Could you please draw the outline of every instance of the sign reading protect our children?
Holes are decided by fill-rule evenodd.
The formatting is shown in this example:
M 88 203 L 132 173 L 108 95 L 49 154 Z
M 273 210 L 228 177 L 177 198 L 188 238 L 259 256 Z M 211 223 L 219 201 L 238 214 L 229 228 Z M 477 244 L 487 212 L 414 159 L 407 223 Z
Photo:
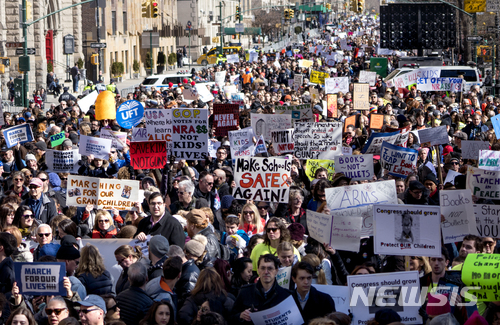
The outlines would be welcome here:
M 462 268 L 461 274 L 463 283 L 468 287 L 470 287 L 468 292 L 476 297 L 478 301 L 500 301 L 500 292 L 498 288 L 499 279 L 498 278 L 499 273 L 498 271 L 500 264 L 500 254 L 468 254 Z
M 139 181 L 111 179 L 89 177 L 69 175 L 67 182 L 67 189 L 66 198 L 68 206 L 86 207 L 89 203 L 98 209 L 110 210 L 114 208 L 118 210 L 130 210 L 135 203 L 139 201 Z
M 34 295 L 53 295 L 66 296 L 66 290 L 63 285 L 63 282 L 66 271 L 65 263 L 61 262 L 53 262 L 49 263 L 37 262 L 14 262 L 14 268 L 15 278 L 21 294 Z

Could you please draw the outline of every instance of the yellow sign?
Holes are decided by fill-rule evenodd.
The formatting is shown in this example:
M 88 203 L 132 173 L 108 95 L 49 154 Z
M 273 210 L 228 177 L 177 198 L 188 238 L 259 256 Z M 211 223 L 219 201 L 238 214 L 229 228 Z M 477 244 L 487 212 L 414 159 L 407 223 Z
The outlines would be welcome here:
M 464 10 L 467 12 L 472 13 L 480 12 L 484 12 L 486 7 L 486 0 L 465 0 L 464 6 Z
M 329 74 L 325 72 L 323 72 L 312 70 L 310 76 L 310 82 L 313 83 L 320 84 L 324 84 L 326 78 L 329 78 Z
M 219 38 L 217 37 L 213 37 L 212 40 L 213 43 L 219 43 Z
M 335 169 L 334 167 L 335 165 L 333 160 L 308 159 L 305 171 L 306 175 L 311 181 L 315 179 L 315 175 L 316 170 L 322 167 L 327 169 L 328 171 L 328 178 L 331 182 L 332 181 L 335 175 Z
M 500 295 L 499 287 L 500 277 L 500 273 L 499 269 L 500 263 L 500 254 L 468 254 L 462 268 L 461 277 L 462 275 L 462 281 L 466 286 L 475 287 L 481 287 L 477 290 L 469 289 L 469 293 L 477 297 L 477 301 L 500 301 Z

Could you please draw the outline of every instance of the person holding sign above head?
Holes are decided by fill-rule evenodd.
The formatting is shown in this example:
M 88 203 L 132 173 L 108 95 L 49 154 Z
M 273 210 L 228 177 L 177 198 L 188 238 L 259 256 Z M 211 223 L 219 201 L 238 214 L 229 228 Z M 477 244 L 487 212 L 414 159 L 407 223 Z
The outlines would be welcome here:
M 107 312 L 106 305 L 104 299 L 97 295 L 88 295 L 84 300 L 76 302 L 81 306 L 79 311 L 80 321 L 80 325 L 104 325 L 104 319 Z
M 277 284 L 276 277 L 278 272 L 279 264 L 278 258 L 271 254 L 267 254 L 259 257 L 257 262 L 258 268 L 258 273 L 260 277 L 257 283 L 242 287 L 232 309 L 233 314 L 231 323 L 236 324 L 253 324 L 250 315 L 252 312 L 265 310 L 276 306 L 290 296 L 290 292 Z
M 81 166 L 78 171 L 78 175 L 87 176 L 103 178 L 110 178 L 118 172 L 118 166 L 115 160 L 113 163 L 112 157 L 109 161 L 104 160 L 100 158 L 96 158 L 91 154 L 88 156 L 82 156 L 82 160 L 78 163 L 82 165 Z
M 320 292 L 312 286 L 313 280 L 314 268 L 309 263 L 303 262 L 299 262 L 293 266 L 291 273 L 291 277 L 297 288 L 291 293 L 300 311 L 305 324 L 309 323 L 310 320 L 317 317 L 324 316 L 336 311 L 334 301 L 330 295 Z

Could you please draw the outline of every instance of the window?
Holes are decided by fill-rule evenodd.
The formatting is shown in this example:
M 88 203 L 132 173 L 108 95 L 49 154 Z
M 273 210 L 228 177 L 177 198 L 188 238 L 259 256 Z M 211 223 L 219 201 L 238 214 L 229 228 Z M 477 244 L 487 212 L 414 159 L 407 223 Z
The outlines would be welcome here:
M 128 30 L 127 21 L 127 12 L 125 11 L 123 11 L 123 33 L 126 34 Z
M 116 12 L 117 11 L 113 11 L 111 12 L 112 28 L 112 35 L 116 35 L 117 29 Z

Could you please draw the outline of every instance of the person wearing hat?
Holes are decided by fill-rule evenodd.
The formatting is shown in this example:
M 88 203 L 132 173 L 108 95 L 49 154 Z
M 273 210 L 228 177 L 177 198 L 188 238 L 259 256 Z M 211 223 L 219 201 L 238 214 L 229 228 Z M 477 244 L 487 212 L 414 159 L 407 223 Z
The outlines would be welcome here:
M 182 266 L 183 266 L 181 257 L 177 256 L 173 256 L 165 260 L 161 269 L 162 273 L 157 277 L 151 279 L 147 284 L 144 291 L 153 299 L 156 301 L 165 301 L 171 304 L 174 308 L 174 313 L 176 313 L 178 309 L 177 298 L 173 291 L 177 283 L 181 276 Z M 177 315 L 173 315 L 174 319 Z
M 168 256 L 168 251 L 170 247 L 169 243 L 167 239 L 161 235 L 156 235 L 151 238 L 149 245 L 149 253 L 150 265 L 148 269 L 148 278 L 151 280 L 162 275 L 163 263 L 167 260 Z
M 78 101 L 77 100 L 73 95 L 68 92 L 69 91 L 69 87 L 65 87 L 63 88 L 63 92 L 59 97 L 58 102 L 61 103 L 62 101 L 66 101 L 67 102 L 71 100 L 74 102 Z
M 427 175 L 424 181 L 424 185 L 429 191 L 429 197 L 428 199 L 429 205 L 435 205 L 439 206 L 440 204 L 438 182 L 434 173 L 430 172 L 432 173 L 427 174 Z
M 86 297 L 87 295 L 86 288 L 78 278 L 74 276 L 75 272 L 78 267 L 80 260 L 80 253 L 78 249 L 73 245 L 69 243 L 61 241 L 61 246 L 57 252 L 56 257 L 57 261 L 65 263 L 66 269 L 66 275 L 69 279 L 71 283 L 71 291 L 78 293 L 79 297 Z
M 13 148 L 8 148 L 5 146 L 1 148 L 2 156 L 3 154 L 2 161 L 4 169 L 4 172 L 9 173 L 13 173 L 13 172 L 18 170 L 15 157 L 14 154 Z
M 463 132 L 467 134 L 467 139 L 470 140 L 482 139 L 482 133 L 484 133 L 488 131 L 489 130 L 488 126 L 483 123 L 480 114 L 474 114 L 472 117 L 472 122 L 466 125 L 462 130 Z
M 75 302 L 81 306 L 79 311 L 80 323 L 82 325 L 103 325 L 105 324 L 104 320 L 107 312 L 106 304 L 103 298 L 97 295 L 88 295 L 83 300 Z
M 415 180 L 410 182 L 407 190 L 405 191 L 403 201 L 405 204 L 422 205 L 428 205 L 428 200 L 429 192 L 423 184 Z
M 48 196 L 43 193 L 44 186 L 43 185 L 43 181 L 39 178 L 32 178 L 29 184 L 29 188 L 28 197 L 21 202 L 21 205 L 27 205 L 32 209 L 35 219 L 45 224 L 49 223 L 51 219 L 57 215 L 57 209 L 54 201 Z
M 450 168 L 450 170 L 452 170 L 456 172 L 459 172 L 460 166 L 460 159 L 456 157 L 454 157 L 449 160 Z
M 468 136 L 467 135 L 465 132 L 461 131 L 458 131 L 453 134 L 454 150 L 455 151 L 461 152 L 461 143 L 462 141 L 466 141 Z M 458 149 L 460 150 L 455 150 Z
M 211 261 L 215 261 L 216 259 L 221 258 L 221 249 L 220 244 L 213 231 L 208 225 L 207 218 L 205 212 L 200 209 L 192 209 L 185 217 L 187 221 L 187 225 L 186 229 L 189 236 L 191 238 L 198 234 L 205 236 L 207 240 L 206 250 L 209 256 L 208 256 Z
M 320 121 L 324 117 L 322 116 L 323 112 L 323 108 L 318 104 L 317 104 L 313 106 L 313 110 L 312 110 L 314 115 L 316 116 L 316 120 Z

